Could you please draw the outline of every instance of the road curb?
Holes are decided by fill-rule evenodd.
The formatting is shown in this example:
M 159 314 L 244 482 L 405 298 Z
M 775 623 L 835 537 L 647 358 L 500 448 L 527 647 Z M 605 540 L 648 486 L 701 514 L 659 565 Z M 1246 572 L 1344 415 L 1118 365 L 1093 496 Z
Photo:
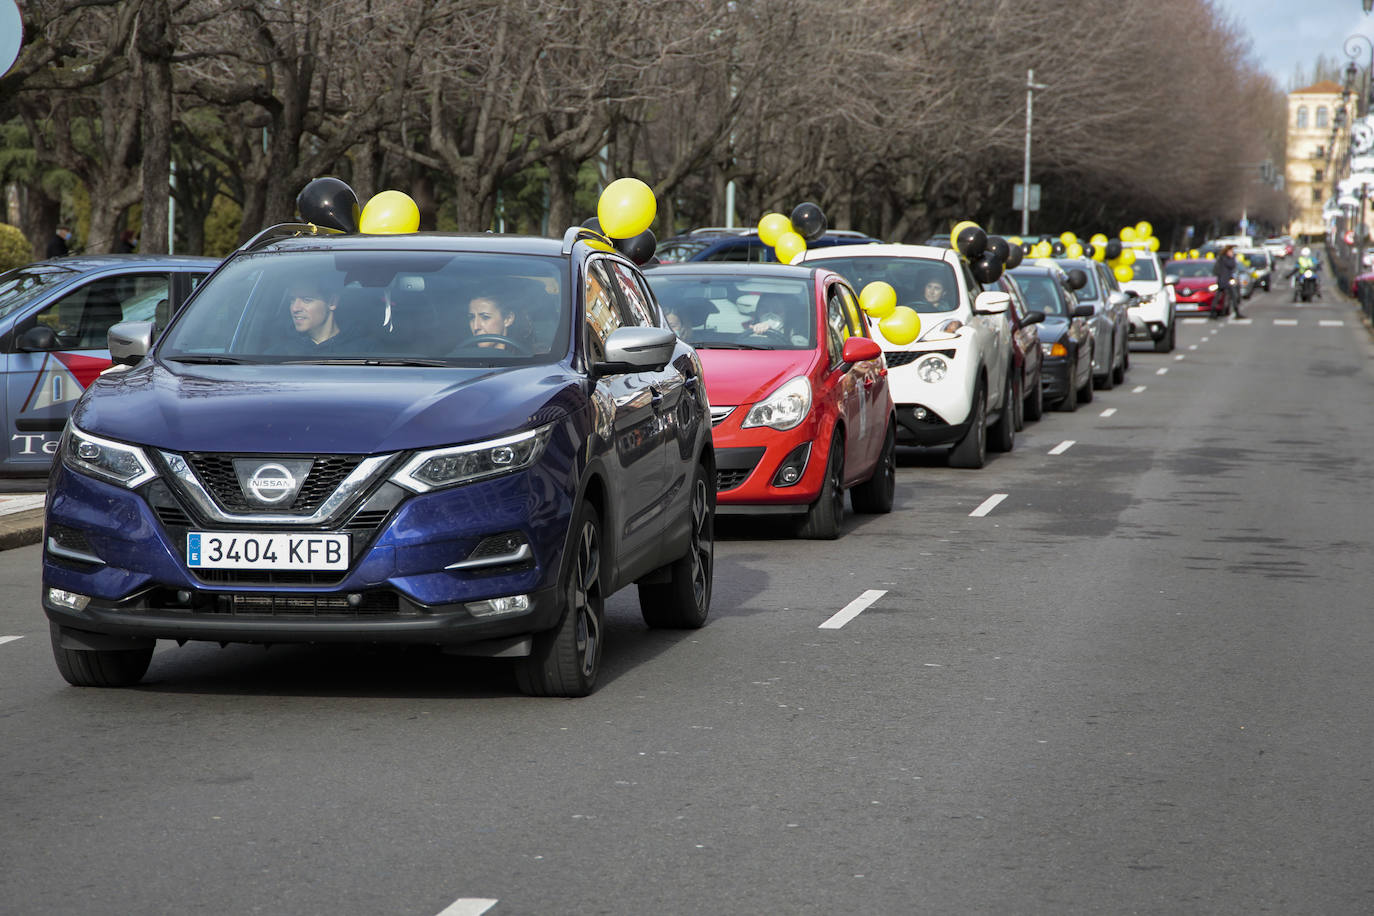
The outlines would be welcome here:
M 39 543 L 42 537 L 44 510 L 42 507 L 0 516 L 0 551 Z

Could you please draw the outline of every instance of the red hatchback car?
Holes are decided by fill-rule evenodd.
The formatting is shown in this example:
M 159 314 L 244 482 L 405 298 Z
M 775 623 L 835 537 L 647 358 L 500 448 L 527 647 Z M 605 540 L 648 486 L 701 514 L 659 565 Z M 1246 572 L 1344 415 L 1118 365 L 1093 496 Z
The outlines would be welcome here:
M 1210 259 L 1184 259 L 1167 261 L 1164 268 L 1166 275 L 1177 278 L 1174 288 L 1176 301 L 1175 310 L 1177 316 L 1210 316 L 1221 307 L 1221 302 L 1217 295 L 1218 284 L 1214 275 L 1215 261 Z
M 654 267 L 644 272 L 670 324 L 699 353 L 712 413 L 719 514 L 796 514 L 804 537 L 828 539 L 837 537 L 844 512 L 844 492 L 849 489 L 856 513 L 890 512 L 895 492 L 895 414 L 880 346 L 873 340 L 854 291 L 840 275 L 820 267 L 698 262 Z

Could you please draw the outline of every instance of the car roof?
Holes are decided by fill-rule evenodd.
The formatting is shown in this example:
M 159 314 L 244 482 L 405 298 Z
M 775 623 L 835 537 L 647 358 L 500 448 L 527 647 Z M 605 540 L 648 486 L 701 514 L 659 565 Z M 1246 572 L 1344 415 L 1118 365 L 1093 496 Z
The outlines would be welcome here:
M 222 259 L 213 257 L 184 255 L 148 254 L 79 254 L 59 257 L 24 265 L 30 267 L 39 265 L 48 266 L 55 266 L 79 272 L 83 272 L 114 267 L 190 267 L 205 266 L 212 267 L 219 264 Z
M 662 275 L 692 275 L 725 276 L 810 278 L 821 272 L 831 273 L 819 265 L 786 265 L 770 262 L 740 262 L 697 261 L 656 265 L 651 270 L 645 271 L 645 276 L 652 282 L 653 278 Z
M 830 257 L 906 257 L 955 262 L 959 256 L 952 249 L 926 245 L 891 243 L 876 243 L 868 245 L 830 247 L 823 250 L 808 250 L 804 255 L 805 260 L 823 260 Z
M 295 236 L 273 239 L 253 248 L 254 251 L 302 251 L 323 249 L 334 250 L 404 250 L 410 252 L 441 251 L 456 251 L 529 254 L 561 257 L 563 241 L 539 236 L 487 233 L 420 232 L 409 234 L 328 234 Z

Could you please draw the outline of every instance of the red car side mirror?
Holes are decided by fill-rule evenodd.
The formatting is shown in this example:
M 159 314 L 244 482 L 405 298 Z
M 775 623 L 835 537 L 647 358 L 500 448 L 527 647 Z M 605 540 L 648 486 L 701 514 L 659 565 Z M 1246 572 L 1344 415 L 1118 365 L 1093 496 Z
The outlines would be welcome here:
M 874 360 L 880 357 L 882 352 L 878 344 L 870 338 L 854 336 L 845 341 L 842 352 L 842 361 L 846 363 L 853 363 L 863 361 Z

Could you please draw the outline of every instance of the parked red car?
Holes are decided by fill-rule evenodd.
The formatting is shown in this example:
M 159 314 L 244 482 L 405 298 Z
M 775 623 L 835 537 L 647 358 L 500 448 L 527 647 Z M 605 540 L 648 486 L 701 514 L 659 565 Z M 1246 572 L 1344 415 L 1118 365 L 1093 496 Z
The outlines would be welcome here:
M 1177 281 L 1174 287 L 1176 316 L 1210 316 L 1221 308 L 1223 301 L 1217 296 L 1218 286 L 1214 273 L 1215 261 L 1210 259 L 1169 260 L 1165 265 L 1166 276 L 1176 277 Z
M 840 275 L 820 267 L 698 262 L 654 267 L 644 273 L 670 324 L 700 354 L 712 416 L 719 514 L 796 514 L 803 537 L 836 538 L 844 513 L 844 492 L 849 489 L 856 513 L 889 513 L 895 494 L 895 413 L 881 349 L 873 339 L 854 291 Z

